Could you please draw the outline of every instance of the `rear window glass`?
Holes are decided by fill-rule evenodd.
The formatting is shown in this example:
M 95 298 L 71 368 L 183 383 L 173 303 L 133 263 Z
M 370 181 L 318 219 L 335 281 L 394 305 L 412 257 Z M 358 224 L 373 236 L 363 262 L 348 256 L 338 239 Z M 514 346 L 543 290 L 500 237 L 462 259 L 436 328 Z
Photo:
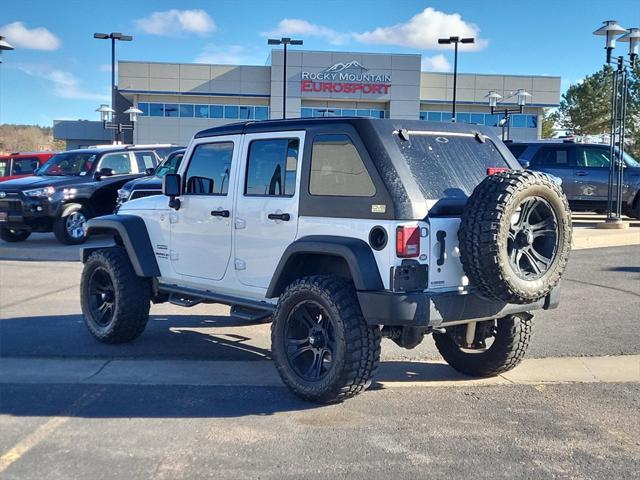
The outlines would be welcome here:
M 513 144 L 507 144 L 507 148 L 511 151 L 515 158 L 520 158 L 520 157 L 528 147 L 527 145 Z
M 403 140 L 394 135 L 395 140 L 422 192 L 425 198 L 430 199 L 453 198 L 466 198 L 472 193 L 474 188 L 486 177 L 488 168 L 493 167 L 509 168 L 508 164 L 493 142 L 486 137 L 484 144 L 471 134 L 457 134 L 433 132 L 411 132 L 409 141 Z
M 37 157 L 28 157 L 26 158 L 14 158 L 13 160 L 12 175 L 24 175 L 33 173 L 39 166 L 39 162 Z

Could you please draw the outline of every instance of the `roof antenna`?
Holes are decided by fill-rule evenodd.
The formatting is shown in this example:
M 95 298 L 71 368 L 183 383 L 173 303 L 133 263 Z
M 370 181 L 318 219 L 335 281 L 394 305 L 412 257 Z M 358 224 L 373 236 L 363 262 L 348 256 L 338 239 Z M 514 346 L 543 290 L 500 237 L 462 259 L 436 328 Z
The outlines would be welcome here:
M 403 128 L 398 130 L 398 137 L 405 141 L 409 141 L 410 137 L 409 132 L 408 130 Z

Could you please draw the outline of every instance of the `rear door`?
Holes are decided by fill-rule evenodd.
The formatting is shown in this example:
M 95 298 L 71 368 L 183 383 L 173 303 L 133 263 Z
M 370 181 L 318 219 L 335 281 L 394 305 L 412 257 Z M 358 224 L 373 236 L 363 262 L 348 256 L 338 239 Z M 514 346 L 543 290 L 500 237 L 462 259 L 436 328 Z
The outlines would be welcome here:
M 234 267 L 241 283 L 251 286 L 267 288 L 282 254 L 288 245 L 295 240 L 297 234 L 300 166 L 305 136 L 305 132 L 285 132 L 281 133 L 265 133 L 245 135 L 243 146 L 241 173 L 243 181 L 239 182 L 239 189 L 236 200 L 235 233 L 235 252 Z
M 560 178 L 562 181 L 562 189 L 569 200 L 576 200 L 576 193 L 574 177 L 574 169 L 576 164 L 575 153 L 575 145 L 570 145 L 558 144 L 554 145 L 541 146 L 533 156 L 530 162 L 530 169 L 545 172 Z

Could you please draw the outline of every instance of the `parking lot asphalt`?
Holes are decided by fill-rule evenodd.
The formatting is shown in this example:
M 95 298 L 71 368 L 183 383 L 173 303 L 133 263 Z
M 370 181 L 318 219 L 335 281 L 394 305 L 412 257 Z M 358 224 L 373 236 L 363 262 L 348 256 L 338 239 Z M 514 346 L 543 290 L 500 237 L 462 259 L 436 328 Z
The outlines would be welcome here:
M 153 305 L 147 329 L 139 339 L 129 345 L 107 345 L 96 342 L 84 326 L 79 307 L 79 281 L 82 265 L 78 262 L 32 262 L 0 261 L 0 356 L 134 358 L 250 361 L 270 359 L 269 324 L 249 325 L 244 321 L 229 317 L 227 307 L 215 305 L 200 305 L 190 308 L 177 307 L 169 304 Z M 531 357 L 549 357 L 633 354 L 640 352 L 640 246 L 573 251 L 563 283 L 559 309 L 535 313 L 534 338 L 527 354 Z M 431 338 L 427 339 L 415 350 L 403 350 L 387 339 L 383 344 L 383 359 L 439 359 Z
M 640 470 L 640 277 L 640 246 L 601 248 L 573 251 L 562 285 L 561 306 L 556 310 L 537 313 L 534 337 L 524 364 L 505 377 L 478 381 L 459 375 L 441 362 L 430 338 L 414 350 L 407 351 L 384 339 L 382 365 L 371 390 L 340 405 L 321 406 L 300 401 L 281 385 L 270 361 L 269 324 L 250 325 L 228 316 L 228 307 L 201 305 L 187 309 L 165 304 L 152 306 L 150 323 L 142 336 L 130 345 L 106 345 L 96 342 L 85 329 L 79 307 L 80 268 L 76 247 L 46 247 L 52 241 L 43 235 L 28 249 L 35 261 L 0 260 L 0 479 L 131 478 L 374 478 L 478 478 L 583 479 L 635 478 Z

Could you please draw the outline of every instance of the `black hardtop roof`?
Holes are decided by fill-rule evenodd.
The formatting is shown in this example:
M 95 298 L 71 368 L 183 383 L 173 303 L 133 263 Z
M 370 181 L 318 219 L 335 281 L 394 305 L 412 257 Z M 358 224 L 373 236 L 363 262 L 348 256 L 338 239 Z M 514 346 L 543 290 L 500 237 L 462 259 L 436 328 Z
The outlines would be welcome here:
M 456 132 L 463 133 L 481 132 L 486 134 L 491 131 L 485 126 L 462 123 L 432 122 L 420 120 L 377 119 L 358 117 L 324 117 L 322 118 L 300 118 L 273 120 L 239 122 L 203 130 L 195 134 L 194 138 L 202 138 L 227 135 L 271 132 L 293 130 L 303 130 L 322 125 L 350 125 L 357 129 L 363 128 L 403 129 L 419 131 Z

